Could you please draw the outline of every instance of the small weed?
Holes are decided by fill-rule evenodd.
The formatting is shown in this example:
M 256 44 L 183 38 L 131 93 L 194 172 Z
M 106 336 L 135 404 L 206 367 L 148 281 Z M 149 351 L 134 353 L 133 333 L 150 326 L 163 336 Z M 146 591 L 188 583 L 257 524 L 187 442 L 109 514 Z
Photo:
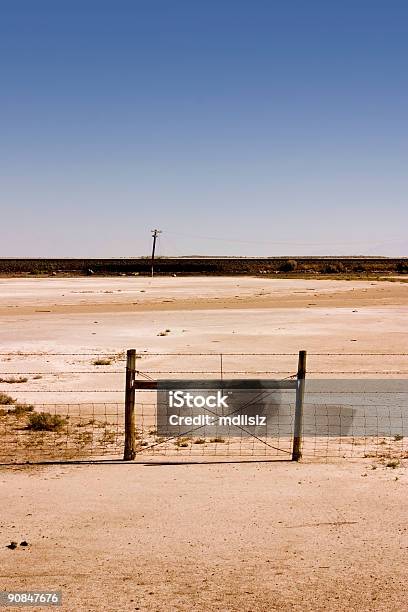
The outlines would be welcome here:
M 112 363 L 110 359 L 97 359 L 93 361 L 93 365 L 98 366 L 107 366 L 112 364 L 110 363 Z
M 13 398 L 7 394 L 1 393 L 0 394 L 0 405 L 7 405 L 14 404 L 16 401 L 17 400 Z
M 77 424 L 77 427 L 84 427 L 95 424 L 95 421 L 96 420 L 92 419 L 88 421 L 82 421 Z
M 35 375 L 33 378 L 33 380 L 37 380 L 42 379 L 42 375 Z
M 215 438 L 211 438 L 210 441 L 212 443 L 223 443 L 226 441 L 223 438 L 219 437 L 213 437 Z
M 189 446 L 189 439 L 185 437 L 180 437 L 174 442 L 175 446 L 183 448 L 185 448 Z
M 16 404 L 13 408 L 8 410 L 8 413 L 18 418 L 24 416 L 28 413 L 33 411 L 34 410 L 34 406 L 33 405 L 21 404 Z
M 398 434 L 394 436 L 394 440 L 396 441 L 400 441 L 404 439 L 404 436 L 402 434 Z
M 58 415 L 53 415 L 49 413 L 45 412 L 32 412 L 29 416 L 29 422 L 27 428 L 31 430 L 40 431 L 57 431 L 61 429 L 67 422 L 67 420 Z
M 168 332 L 167 331 L 164 331 L 160 332 L 156 335 L 159 336 L 167 336 L 168 334 Z
M 77 436 L 78 442 L 83 445 L 89 444 L 92 442 L 93 438 L 92 434 L 89 432 L 80 432 Z
M 386 467 L 394 469 L 398 467 L 400 465 L 400 461 L 397 459 L 392 459 L 388 461 L 387 460 L 386 465 L 385 463 Z
M 101 428 L 106 428 L 107 425 L 109 425 L 108 421 L 97 421 L 95 420 L 94 422 L 96 427 Z
M 194 440 L 194 444 L 205 444 L 206 440 L 202 438 L 198 438 Z
M 27 377 L 23 377 L 19 376 L 21 377 L 14 377 L 4 378 L 0 378 L 0 383 L 14 384 L 25 383 L 29 380 L 28 379 Z
M 116 438 L 115 433 L 114 431 L 105 430 L 101 439 L 101 442 L 105 444 L 110 444 L 114 443 Z

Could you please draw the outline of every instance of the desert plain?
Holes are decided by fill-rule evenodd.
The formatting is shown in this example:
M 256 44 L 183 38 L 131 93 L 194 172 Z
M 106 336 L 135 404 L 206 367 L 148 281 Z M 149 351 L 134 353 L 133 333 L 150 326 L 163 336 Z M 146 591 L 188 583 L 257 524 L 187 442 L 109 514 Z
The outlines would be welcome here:
M 369 457 L 308 462 L 272 461 L 236 462 L 232 456 L 228 461 L 185 464 L 123 463 L 113 460 L 76 464 L 1 466 L 0 573 L 2 590 L 62 590 L 64 611 L 140 610 L 305 611 L 398 611 L 407 609 L 406 565 L 408 558 L 406 460 L 391 466 Z M 265 277 L 96 277 L 6 278 L 0 278 L 0 377 L 35 372 L 25 384 L 7 384 L 7 391 L 19 401 L 39 403 L 110 402 L 123 403 L 124 351 L 134 347 L 141 355 L 140 370 L 147 373 L 175 371 L 219 371 L 221 353 L 223 371 L 270 371 L 283 378 L 296 372 L 296 352 L 307 349 L 309 376 L 408 376 L 407 326 L 408 286 L 403 276 L 382 280 L 281 279 Z M 116 356 L 99 377 L 94 360 L 107 355 Z M 10 541 L 25 541 L 28 547 L 6 548 Z M 269 353 L 250 356 L 239 353 Z

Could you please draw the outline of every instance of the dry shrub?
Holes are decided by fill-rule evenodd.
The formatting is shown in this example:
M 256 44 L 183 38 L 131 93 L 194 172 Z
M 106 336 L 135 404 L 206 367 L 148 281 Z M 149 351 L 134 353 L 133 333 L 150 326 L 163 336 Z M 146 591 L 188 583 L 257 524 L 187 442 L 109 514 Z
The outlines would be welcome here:
M 8 410 L 8 414 L 14 415 L 14 416 L 18 418 L 26 415 L 34 410 L 34 406 L 33 405 L 23 404 L 16 404 L 12 409 Z
M 98 366 L 106 366 L 111 365 L 111 360 L 109 359 L 97 359 L 93 361 L 93 365 Z
M 27 428 L 31 430 L 40 431 L 57 431 L 61 429 L 67 422 L 67 420 L 58 415 L 52 415 L 51 413 L 43 412 L 32 412 L 29 416 L 29 422 Z
M 290 259 L 285 262 L 282 263 L 279 269 L 283 272 L 292 272 L 296 270 L 298 265 L 296 260 L 292 259 Z
M 10 405 L 15 403 L 16 401 L 17 400 L 13 398 L 7 394 L 1 393 L 0 394 L 0 405 Z

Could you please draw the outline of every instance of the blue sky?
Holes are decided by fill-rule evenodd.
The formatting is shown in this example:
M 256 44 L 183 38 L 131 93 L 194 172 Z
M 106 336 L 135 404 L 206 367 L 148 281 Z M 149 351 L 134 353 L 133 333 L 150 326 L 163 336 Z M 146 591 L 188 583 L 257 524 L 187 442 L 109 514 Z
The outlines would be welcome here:
M 408 131 L 408 7 L 407 2 L 366 0 L 323 1 L 223 0 L 69 0 L 0 0 L 0 198 L 2 229 L 0 256 L 135 256 L 149 252 L 151 227 L 163 229 L 158 254 L 272 255 L 351 254 L 407 255 Z

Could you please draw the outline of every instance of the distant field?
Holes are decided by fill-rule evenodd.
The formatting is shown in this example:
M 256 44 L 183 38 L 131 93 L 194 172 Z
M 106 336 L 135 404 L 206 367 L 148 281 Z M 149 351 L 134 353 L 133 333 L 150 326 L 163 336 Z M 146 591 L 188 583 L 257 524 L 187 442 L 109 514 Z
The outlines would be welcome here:
M 181 258 L 164 257 L 156 259 L 155 273 L 161 275 L 177 274 L 184 275 L 204 274 L 209 275 L 248 275 L 259 274 L 306 275 L 310 274 L 339 275 L 360 275 L 408 273 L 408 258 L 356 257 L 296 257 L 246 258 L 199 257 Z M 143 258 L 101 259 L 18 259 L 6 258 L 0 259 L 0 275 L 36 275 L 63 274 L 68 275 L 97 274 L 104 275 L 131 274 L 150 275 L 150 258 Z

